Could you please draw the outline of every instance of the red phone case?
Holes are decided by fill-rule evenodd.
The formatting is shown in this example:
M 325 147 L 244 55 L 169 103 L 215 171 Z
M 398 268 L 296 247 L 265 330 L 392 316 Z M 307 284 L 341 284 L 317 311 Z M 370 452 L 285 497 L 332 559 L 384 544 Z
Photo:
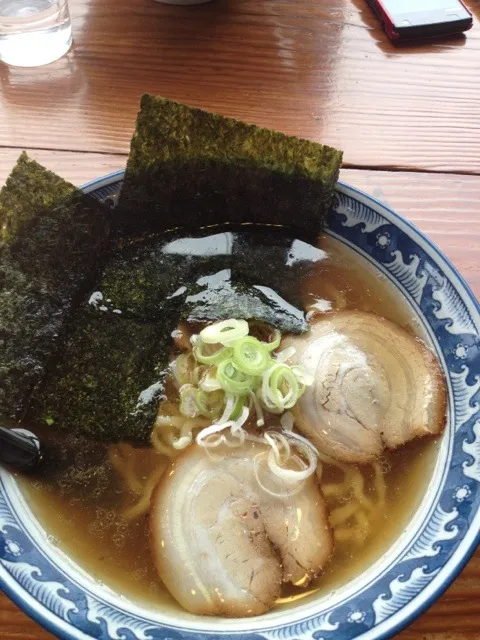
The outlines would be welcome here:
M 373 10 L 377 16 L 389 38 L 394 42 L 417 39 L 437 37 L 443 35 L 451 35 L 461 33 L 471 28 L 473 23 L 472 15 L 468 8 L 463 4 L 462 0 L 458 0 L 470 16 L 470 20 L 468 24 L 464 24 L 464 22 L 441 23 L 429 25 L 416 29 L 411 35 L 403 35 L 398 32 L 389 14 L 383 5 L 381 0 L 367 0 L 367 2 Z M 445 24 L 451 24 L 451 30 L 446 30 L 444 27 Z

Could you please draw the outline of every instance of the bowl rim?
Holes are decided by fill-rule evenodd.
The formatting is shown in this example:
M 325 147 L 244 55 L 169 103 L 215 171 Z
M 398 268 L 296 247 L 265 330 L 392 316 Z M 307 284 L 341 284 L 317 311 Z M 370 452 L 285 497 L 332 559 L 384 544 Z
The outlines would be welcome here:
M 474 530 L 478 519 L 480 525 L 480 508 L 478 508 L 469 527 L 465 531 L 457 548 L 428 585 L 397 611 L 373 627 L 356 636 L 357 640 L 385 640 L 391 637 L 410 624 L 427 610 L 440 595 L 450 586 L 467 564 L 480 543 L 480 526 L 475 534 Z M 66 622 L 49 611 L 13 579 L 0 563 L 0 589 L 23 611 L 39 624 L 59 637 L 68 640 L 75 638 L 88 640 L 91 636 L 87 635 L 71 623 Z M 410 238 L 417 236 L 430 248 L 439 262 L 444 264 L 455 276 L 463 290 L 461 298 L 468 298 L 476 311 L 480 314 L 480 305 L 468 284 L 449 259 L 429 238 L 412 223 L 383 202 L 359 189 L 339 180 L 335 190 L 348 194 L 370 206 L 376 211 L 384 210 L 397 226 L 404 230 Z M 90 193 L 123 179 L 125 171 L 119 170 L 91 180 L 79 188 L 86 193 Z M 212 629 L 212 633 L 227 633 Z M 237 633 L 249 633 L 240 629 Z M 192 634 L 201 633 L 190 630 Z

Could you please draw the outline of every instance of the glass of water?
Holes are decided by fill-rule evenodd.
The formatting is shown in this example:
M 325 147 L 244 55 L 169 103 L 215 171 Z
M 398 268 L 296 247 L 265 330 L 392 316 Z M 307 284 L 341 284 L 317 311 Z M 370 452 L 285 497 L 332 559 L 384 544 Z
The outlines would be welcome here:
M 63 56 L 69 49 L 72 43 L 71 24 L 67 0 L 0 0 L 0 60 L 10 65 L 24 67 L 45 65 Z

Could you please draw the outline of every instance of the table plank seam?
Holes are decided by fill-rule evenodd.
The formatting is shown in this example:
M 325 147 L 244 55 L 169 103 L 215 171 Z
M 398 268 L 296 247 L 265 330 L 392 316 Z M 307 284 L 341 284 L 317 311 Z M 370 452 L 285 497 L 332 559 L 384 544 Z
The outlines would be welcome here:
M 20 154 L 23 151 L 28 149 L 30 151 L 53 152 L 79 154 L 91 154 L 101 156 L 119 156 L 128 157 L 128 153 L 125 152 L 115 151 L 85 150 L 79 149 L 57 148 L 49 147 L 37 147 L 29 145 L 4 145 L 0 144 L 0 149 L 11 150 L 18 150 Z
M 444 169 L 438 170 L 407 166 L 397 165 L 378 165 L 360 164 L 345 162 L 341 168 L 362 171 L 373 171 L 381 173 L 401 173 L 424 174 L 437 175 L 460 176 L 480 176 L 480 171 L 472 171 L 452 170 Z M 40 147 L 36 147 L 29 145 L 4 145 L 0 144 L 0 150 L 18 150 L 19 154 L 23 151 L 32 152 L 38 151 L 43 152 L 80 154 L 110 157 L 122 157 L 127 158 L 129 154 L 125 152 L 116 151 L 85 150 L 62 148 Z

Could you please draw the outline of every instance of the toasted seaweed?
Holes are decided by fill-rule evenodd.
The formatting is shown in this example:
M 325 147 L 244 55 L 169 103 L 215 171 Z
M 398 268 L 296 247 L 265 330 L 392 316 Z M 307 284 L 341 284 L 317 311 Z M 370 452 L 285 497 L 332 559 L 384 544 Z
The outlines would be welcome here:
M 175 307 L 183 319 L 194 321 L 215 321 L 232 317 L 257 320 L 269 323 L 284 332 L 300 332 L 308 330 L 303 312 L 278 294 L 277 284 L 287 291 L 297 291 L 299 286 L 293 266 L 287 283 L 282 282 L 286 270 L 285 265 L 292 243 L 291 238 L 285 247 L 275 245 L 270 239 L 267 245 L 255 244 L 253 238 L 258 235 L 248 230 L 237 233 L 225 232 L 201 237 L 163 236 L 155 240 L 117 252 L 108 263 L 98 285 L 97 297 L 101 293 L 101 306 L 106 309 L 114 309 L 127 316 L 164 324 L 166 318 L 172 318 Z M 170 332 L 174 327 L 163 327 Z M 271 251 L 262 251 L 265 246 Z M 276 238 L 279 243 L 283 235 Z
M 0 415 L 16 421 L 26 410 L 32 391 L 43 380 L 48 362 L 58 348 L 69 317 L 77 302 L 91 286 L 108 241 L 109 227 L 107 216 L 99 203 L 30 159 L 23 152 L 0 194 Z
M 185 283 L 190 285 L 192 262 L 187 256 L 164 253 L 165 239 L 161 238 L 115 252 L 107 264 L 95 288 L 102 296 L 102 306 L 121 311 L 123 317 L 132 317 L 154 322 L 160 322 L 164 319 L 167 307 L 178 306 L 184 298 Z
M 189 322 L 208 322 L 231 318 L 250 320 L 254 319 L 271 325 L 284 333 L 299 333 L 307 331 L 308 327 L 303 312 L 288 303 L 271 289 L 260 286 L 250 286 L 233 283 L 228 278 L 222 279 L 222 273 L 202 279 L 204 286 L 200 291 L 187 297 L 182 309 L 182 317 Z
M 123 186 L 116 211 L 117 229 L 123 233 L 157 232 L 179 227 L 196 228 L 209 225 L 249 223 L 281 225 L 293 227 L 310 237 L 318 234 L 324 226 L 341 163 L 342 153 L 327 146 L 293 137 L 147 94 L 142 97 L 135 133 L 133 137 Z
M 92 263 L 97 264 L 97 257 L 103 252 L 108 239 L 109 223 L 107 211 L 93 198 L 29 158 L 23 152 L 0 194 L 0 242 L 10 248 L 11 255 L 20 269 L 34 279 L 50 283 L 61 296 L 71 296 L 77 294 L 79 283 L 92 277 Z
M 49 375 L 43 388 L 36 393 L 28 417 L 32 423 L 37 422 L 75 433 L 81 432 L 95 439 L 116 442 L 124 439 L 142 443 L 148 440 L 155 419 L 158 403 L 164 390 L 163 381 L 169 351 L 168 334 L 157 325 L 121 316 L 112 312 L 97 310 L 86 310 L 82 307 L 77 314 L 61 355 Z
M 30 477 L 35 479 L 35 486 L 50 492 L 55 491 L 67 498 L 73 494 L 77 499 L 88 502 L 92 495 L 103 496 L 104 500 L 110 501 L 115 499 L 115 476 L 112 472 L 112 468 L 108 455 L 108 443 L 102 443 L 75 432 L 68 432 L 41 425 L 35 424 L 33 429 L 44 445 L 44 457 L 40 466 L 29 473 Z
M 281 229 L 270 229 L 255 227 L 248 232 L 236 233 L 232 243 L 232 282 L 267 287 L 274 291 L 286 301 L 299 309 L 303 308 L 304 303 L 302 289 L 302 281 L 317 263 L 326 257 L 325 252 L 313 245 L 298 239 Z

